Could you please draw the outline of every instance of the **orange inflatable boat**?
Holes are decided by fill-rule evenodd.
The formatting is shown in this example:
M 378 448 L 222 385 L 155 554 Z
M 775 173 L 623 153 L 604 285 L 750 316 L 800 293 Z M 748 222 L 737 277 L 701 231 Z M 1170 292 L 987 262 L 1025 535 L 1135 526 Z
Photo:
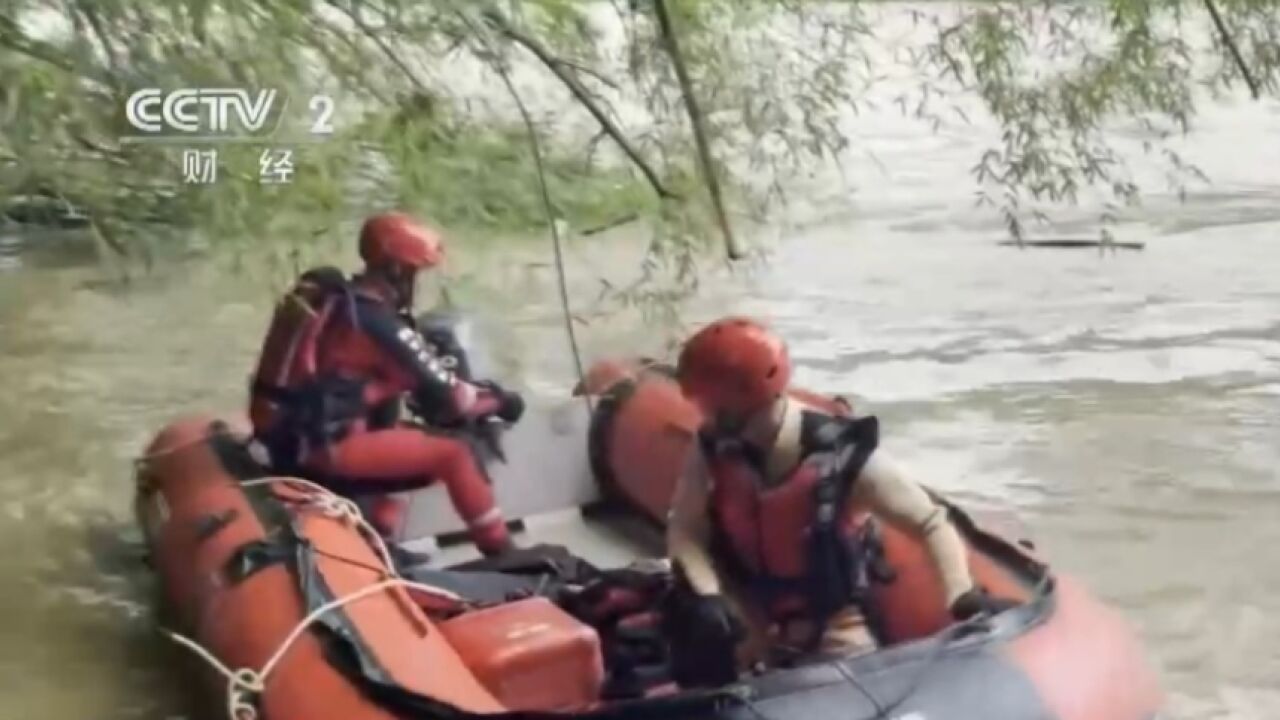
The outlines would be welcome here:
M 234 720 L 367 720 L 490 717 L 530 718 L 633 717 L 744 720 L 931 720 L 960 717 L 988 720 L 1154 720 L 1161 702 L 1160 688 L 1129 628 L 1074 581 L 1051 571 L 1026 548 L 981 529 L 957 507 L 952 514 L 968 545 L 976 577 L 995 593 L 1023 601 L 1018 607 L 982 621 L 951 626 L 936 593 L 937 578 L 919 546 L 885 528 L 884 545 L 895 579 L 875 588 L 884 648 L 869 655 L 770 670 L 722 688 L 681 690 L 658 672 L 648 679 L 633 671 L 647 662 L 660 669 L 669 639 L 658 633 L 653 657 L 643 661 L 622 647 L 621 624 L 662 610 L 646 603 L 670 590 L 669 573 L 662 565 L 568 573 L 572 550 L 535 548 L 504 559 L 396 576 L 378 541 L 363 530 L 352 506 L 303 481 L 272 477 L 253 461 L 241 431 L 215 418 L 185 418 L 161 430 L 138 464 L 136 509 L 175 629 L 206 659 L 217 700 Z M 663 368 L 599 365 L 583 390 L 599 395 L 589 442 L 594 467 L 612 502 L 660 522 L 695 421 Z M 599 609 L 616 599 L 614 589 L 641 587 L 625 620 Z M 626 663 L 631 681 L 623 691 L 616 681 Z M 538 563 L 542 550 L 555 562 Z

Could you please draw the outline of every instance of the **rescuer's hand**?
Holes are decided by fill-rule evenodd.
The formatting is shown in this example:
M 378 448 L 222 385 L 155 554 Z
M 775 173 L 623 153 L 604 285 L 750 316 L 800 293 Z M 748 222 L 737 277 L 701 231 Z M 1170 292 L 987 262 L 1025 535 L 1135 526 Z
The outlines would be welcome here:
M 960 595 L 952 604 L 950 610 L 952 617 L 960 622 L 979 615 L 994 615 L 1017 606 L 1017 601 L 992 596 L 979 586 L 974 588 Z
M 700 595 L 691 591 L 686 585 L 675 590 L 665 617 L 666 632 L 671 644 L 671 667 L 673 679 L 683 687 L 716 687 L 736 681 L 738 675 L 736 657 L 738 644 L 746 637 L 745 628 L 723 595 Z

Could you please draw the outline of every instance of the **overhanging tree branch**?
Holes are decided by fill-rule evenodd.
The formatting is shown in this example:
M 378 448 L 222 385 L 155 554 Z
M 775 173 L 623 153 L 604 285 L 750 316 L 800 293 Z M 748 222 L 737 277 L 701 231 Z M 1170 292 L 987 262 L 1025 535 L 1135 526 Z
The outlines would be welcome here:
M 1219 34 L 1222 41 L 1229 51 L 1250 90 L 1253 99 L 1258 100 L 1260 96 L 1259 86 L 1249 69 L 1237 44 L 1228 29 L 1213 0 L 1204 0 L 1205 5 Z
M 616 91 L 622 90 L 616 82 L 602 73 L 582 64 L 562 58 L 557 58 L 558 63 L 563 66 L 570 68 L 580 74 L 588 76 Z
M 114 75 L 120 69 L 121 56 L 105 28 L 101 18 L 93 6 L 82 1 L 75 10 L 85 17 L 93 33 L 102 47 L 110 71 Z
M 382 52 L 391 62 L 397 66 L 419 91 L 425 94 L 431 94 L 430 89 L 419 79 L 417 75 L 382 37 L 361 18 L 357 12 L 345 6 L 341 3 L 330 0 L 329 5 L 339 10 L 349 17 L 357 26 Z
M 665 0 L 652 0 L 666 51 L 672 62 L 681 89 L 685 107 L 690 120 L 704 180 L 711 198 L 717 219 L 725 240 L 727 254 L 730 260 L 742 259 L 743 255 L 730 226 L 718 178 L 716 174 L 703 118 Z
M 7 47 L 30 58 L 50 65 L 68 74 L 75 75 L 109 88 L 111 84 L 111 77 L 99 68 L 82 66 L 72 61 L 55 46 L 49 43 L 27 37 L 23 31 L 10 19 L 0 15 L 0 47 Z
M 622 131 L 607 115 L 577 78 L 567 71 L 564 63 L 553 55 L 545 46 L 535 39 L 513 27 L 506 18 L 496 11 L 489 10 L 484 13 L 485 19 L 505 36 L 529 50 L 568 88 L 578 102 L 582 104 L 643 174 L 658 195 L 663 198 L 670 199 L 678 197 L 664 185 L 654 170 L 630 142 Z
M 301 38 L 303 45 L 318 52 L 332 68 L 346 74 L 350 78 L 361 81 L 359 89 L 385 105 L 393 104 L 393 100 L 373 83 L 368 82 L 368 68 L 360 66 L 359 60 L 365 53 L 345 32 L 332 27 L 322 19 L 309 18 L 305 31 L 305 36 Z M 333 37 L 338 41 L 344 43 L 356 59 L 352 61 L 342 57 L 328 44 L 322 34 Z
M 497 54 L 483 32 L 461 11 L 457 11 L 459 18 L 472 29 L 478 41 L 484 45 L 490 57 L 490 63 L 499 76 L 513 99 L 522 118 L 528 136 L 541 198 L 552 242 L 557 272 L 558 285 L 567 335 L 574 362 L 579 384 L 585 383 L 585 373 L 573 323 L 574 315 L 571 310 L 561 239 L 547 178 L 537 131 L 530 114 L 511 77 L 502 57 Z M 583 396 L 588 412 L 593 411 L 593 403 L 589 397 Z

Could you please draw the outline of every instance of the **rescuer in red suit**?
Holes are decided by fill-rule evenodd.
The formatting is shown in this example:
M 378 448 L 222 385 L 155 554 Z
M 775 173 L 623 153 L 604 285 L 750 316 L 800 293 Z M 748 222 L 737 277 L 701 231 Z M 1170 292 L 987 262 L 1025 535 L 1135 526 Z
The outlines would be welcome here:
M 524 412 L 523 397 L 490 381 L 467 383 L 445 368 L 424 341 L 410 314 L 416 274 L 443 261 L 444 251 L 440 234 L 402 213 L 384 213 L 367 218 L 359 235 L 359 253 L 366 267 L 350 280 L 334 267 L 318 268 L 304 273 L 277 306 L 261 352 L 250 395 L 250 415 L 256 438 L 270 451 L 272 470 L 309 477 L 346 496 L 380 496 L 366 514 L 384 536 L 393 537 L 403 521 L 404 502 L 386 494 L 421 488 L 438 481 L 444 484 L 474 543 L 486 555 L 496 555 L 513 547 L 507 527 L 476 454 L 464 439 L 398 422 L 401 399 L 410 398 L 421 416 L 436 428 L 456 427 L 493 416 L 514 424 Z

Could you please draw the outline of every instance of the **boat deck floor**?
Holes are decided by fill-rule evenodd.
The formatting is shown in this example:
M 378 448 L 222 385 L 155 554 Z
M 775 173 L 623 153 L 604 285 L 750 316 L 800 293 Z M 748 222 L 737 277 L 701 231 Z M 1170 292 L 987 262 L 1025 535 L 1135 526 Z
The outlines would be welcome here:
M 621 567 L 639 558 L 661 556 L 663 552 L 660 534 L 652 527 L 634 519 L 614 515 L 588 518 L 576 508 L 523 519 L 524 529 L 512 535 L 514 540 L 520 546 L 543 544 L 562 545 L 591 564 L 602 568 Z M 430 567 L 444 567 L 478 558 L 480 554 L 471 543 L 465 542 L 439 547 L 432 537 L 401 543 L 405 548 L 431 554 Z

